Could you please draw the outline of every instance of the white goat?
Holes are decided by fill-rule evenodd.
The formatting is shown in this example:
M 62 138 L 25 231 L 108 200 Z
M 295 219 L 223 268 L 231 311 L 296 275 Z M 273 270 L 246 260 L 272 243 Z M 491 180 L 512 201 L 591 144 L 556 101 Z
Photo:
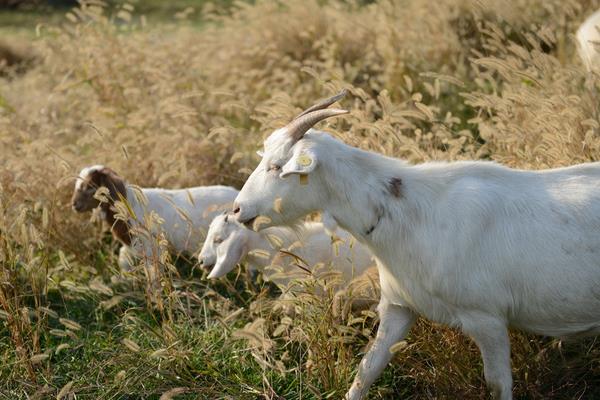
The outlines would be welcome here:
M 110 225 L 113 234 L 122 244 L 119 255 L 119 266 L 125 270 L 130 269 L 131 256 L 151 258 L 155 247 L 150 241 L 157 239 L 159 234 L 163 234 L 175 254 L 186 253 L 195 254 L 205 235 L 212 218 L 223 210 L 229 208 L 238 191 L 234 188 L 223 186 L 211 186 L 172 190 L 153 188 L 135 188 L 128 184 L 111 169 L 100 165 L 83 168 L 77 179 L 72 199 L 72 206 L 75 211 L 82 212 L 90 211 L 99 206 L 104 220 Z M 127 222 L 115 218 L 116 210 L 113 204 L 117 201 L 126 201 L 133 214 Z M 156 214 L 162 221 L 158 229 L 152 229 L 150 234 L 140 234 L 152 214 Z M 101 203 L 95 196 L 96 190 L 101 187 L 105 187 L 109 190 L 108 201 Z
M 577 31 L 576 36 L 578 43 L 578 48 L 579 54 L 584 64 L 589 71 L 596 69 L 600 66 L 600 54 L 599 50 L 600 42 L 600 10 L 598 10 L 584 21 Z
M 209 279 L 221 277 L 226 274 L 242 261 L 247 261 L 249 269 L 264 271 L 265 278 L 280 286 L 286 285 L 292 277 L 296 276 L 295 272 L 307 273 L 295 265 L 297 263 L 311 268 L 322 263 L 325 267 L 333 266 L 342 273 L 342 281 L 345 285 L 352 279 L 360 275 L 369 267 L 374 265 L 374 260 L 367 248 L 346 232 L 340 231 L 331 236 L 321 223 L 309 222 L 292 229 L 284 227 L 272 227 L 259 232 L 247 228 L 226 213 L 216 217 L 211 223 L 202 249 L 198 256 L 199 261 L 203 268 L 210 270 Z M 283 267 L 281 271 L 265 269 L 270 266 Z M 298 262 L 294 256 L 303 261 Z
M 499 399 L 512 399 L 512 384 L 508 326 L 548 336 L 593 335 L 600 333 L 600 169 L 600 162 L 544 171 L 515 170 L 490 162 L 427 163 L 411 166 L 399 160 L 349 146 L 325 133 L 308 130 L 319 121 L 348 111 L 325 108 L 343 96 L 343 93 L 312 107 L 285 127 L 274 132 L 265 141 L 263 158 L 238 195 L 233 209 L 237 220 L 247 224 L 260 214 L 276 225 L 288 224 L 313 211 L 320 210 L 330 213 L 340 226 L 368 245 L 377 258 L 381 286 L 380 325 L 375 341 L 361 362 L 347 399 L 361 399 L 392 357 L 390 346 L 404 338 L 419 313 L 436 322 L 459 328 L 474 339 L 481 352 L 487 385 Z M 272 208 L 277 199 L 277 211 Z

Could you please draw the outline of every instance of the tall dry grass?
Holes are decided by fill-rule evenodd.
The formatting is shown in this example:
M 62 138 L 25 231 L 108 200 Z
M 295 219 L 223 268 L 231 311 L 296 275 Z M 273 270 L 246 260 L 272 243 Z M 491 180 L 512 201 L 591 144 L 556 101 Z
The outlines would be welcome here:
M 372 310 L 336 313 L 332 293 L 319 297 L 327 282 L 315 276 L 298 283 L 304 289 L 292 300 L 295 313 L 291 318 L 268 287 L 241 275 L 209 286 L 184 260 L 167 260 L 157 300 L 145 299 L 146 279 L 141 271 L 123 275 L 116 269 L 116 245 L 98 222 L 72 213 L 68 201 L 76 173 L 82 166 L 98 163 L 109 165 L 130 181 L 143 186 L 185 187 L 190 185 L 223 183 L 240 186 L 257 161 L 254 154 L 263 137 L 315 100 L 346 86 L 352 95 L 342 103 L 353 113 L 323 126 L 351 144 L 415 162 L 430 160 L 491 159 L 516 167 L 537 169 L 598 159 L 598 76 L 588 76 L 577 58 L 573 33 L 580 22 L 600 5 L 599 1 L 498 1 L 494 0 L 380 1 L 367 4 L 343 1 L 292 0 L 283 2 L 236 3 L 230 8 L 204 7 L 202 29 L 184 25 L 148 26 L 129 4 L 107 9 L 98 1 L 86 1 L 58 26 L 41 26 L 33 47 L 37 62 L 24 74 L 0 78 L 0 311 L 0 349 L 10 367 L 0 369 L 1 390 L 17 397 L 80 394 L 110 398 L 135 393 L 143 396 L 166 392 L 169 397 L 185 390 L 205 397 L 340 398 L 351 380 L 357 362 L 373 335 L 377 320 Z M 424 398 L 486 398 L 479 355 L 473 344 L 457 332 L 420 320 L 371 395 L 375 398 Z M 600 394 L 600 353 L 593 341 L 568 343 L 516 333 L 512 334 L 515 395 L 521 398 L 590 398 Z M 70 364 L 69 355 L 90 361 Z

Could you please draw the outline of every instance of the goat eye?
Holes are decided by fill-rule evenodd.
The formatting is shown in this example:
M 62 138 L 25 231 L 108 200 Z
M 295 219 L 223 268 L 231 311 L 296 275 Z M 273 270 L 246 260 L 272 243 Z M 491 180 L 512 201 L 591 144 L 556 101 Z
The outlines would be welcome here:
M 223 239 L 221 238 L 214 238 L 213 241 L 214 244 L 219 244 L 223 242 Z
M 279 171 L 281 170 L 281 166 L 275 164 L 271 164 L 268 169 L 268 171 Z

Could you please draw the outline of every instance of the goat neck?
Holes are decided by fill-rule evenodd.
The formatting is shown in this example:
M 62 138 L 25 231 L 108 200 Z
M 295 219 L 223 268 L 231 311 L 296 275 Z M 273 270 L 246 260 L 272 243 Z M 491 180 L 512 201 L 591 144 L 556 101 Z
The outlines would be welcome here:
M 131 191 L 126 184 L 121 185 L 115 185 L 115 192 L 111 191 L 108 202 L 104 202 L 100 204 L 100 209 L 105 220 L 111 227 L 111 232 L 115 238 L 124 244 L 129 246 L 131 243 L 131 234 L 129 226 L 125 220 L 115 218 L 116 210 L 114 206 L 115 201 L 127 201 L 129 202 L 134 201 L 135 197 Z

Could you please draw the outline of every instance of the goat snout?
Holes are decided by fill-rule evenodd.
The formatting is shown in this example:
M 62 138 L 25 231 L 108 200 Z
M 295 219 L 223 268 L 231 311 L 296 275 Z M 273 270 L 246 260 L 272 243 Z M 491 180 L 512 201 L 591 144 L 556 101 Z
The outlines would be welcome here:
M 251 229 L 253 223 L 257 216 L 257 214 L 251 211 L 250 211 L 248 207 L 242 207 L 239 203 L 234 203 L 233 208 L 233 213 L 235 218 L 238 222 L 243 224 L 247 227 Z
M 208 261 L 203 257 L 198 257 L 198 261 L 201 268 L 206 271 L 211 271 L 215 264 L 214 262 L 210 262 Z

